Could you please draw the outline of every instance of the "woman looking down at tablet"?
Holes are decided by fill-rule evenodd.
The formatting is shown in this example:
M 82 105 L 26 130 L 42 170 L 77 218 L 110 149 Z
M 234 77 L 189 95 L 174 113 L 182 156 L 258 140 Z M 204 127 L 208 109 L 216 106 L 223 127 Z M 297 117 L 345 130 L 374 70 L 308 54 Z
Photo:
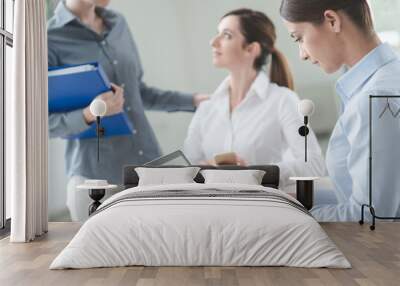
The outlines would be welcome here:
M 283 0 L 281 4 L 280 13 L 291 36 L 298 46 L 301 59 L 317 64 L 325 73 L 334 73 L 344 65 L 348 69 L 337 81 L 336 88 L 341 104 L 341 113 L 331 136 L 326 155 L 328 173 L 334 184 L 336 195 L 340 200 L 338 204 L 315 205 L 311 212 L 315 218 L 321 221 L 359 221 L 361 214 L 361 204 L 368 203 L 370 182 L 373 193 L 373 203 L 377 216 L 391 217 L 400 215 L 400 182 L 399 171 L 400 153 L 398 149 L 400 138 L 399 120 L 389 113 L 395 114 L 400 107 L 400 101 L 394 97 L 390 99 L 391 110 L 386 109 L 386 98 L 379 99 L 378 96 L 395 96 L 400 95 L 400 56 L 387 44 L 381 43 L 374 28 L 372 15 L 367 0 Z M 373 174 L 369 177 L 369 118 L 374 121 L 372 139 L 374 147 L 370 150 L 374 158 L 372 168 Z M 369 106 L 369 95 L 377 96 Z
M 290 176 L 320 176 L 324 174 L 325 170 L 320 148 L 314 133 L 310 131 L 308 148 L 309 158 L 308 163 L 304 163 L 304 138 L 299 135 L 298 130 L 303 123 L 303 119 L 299 114 L 297 110 L 299 99 L 293 91 L 293 80 L 285 57 L 275 46 L 276 37 L 274 25 L 268 17 L 261 12 L 245 9 L 238 9 L 230 12 L 223 16 L 218 27 L 218 33 L 211 41 L 213 56 L 213 64 L 217 67 L 229 70 L 229 75 L 216 90 L 209 101 L 202 103 L 197 110 L 189 127 L 188 133 L 184 146 L 185 153 L 192 163 L 215 164 L 214 156 L 226 153 L 234 153 L 215 157 L 219 160 L 224 159 L 224 163 L 247 165 L 264 164 L 276 164 L 280 167 L 281 175 L 281 186 L 287 185 Z M 270 60 L 269 75 L 262 69 Z

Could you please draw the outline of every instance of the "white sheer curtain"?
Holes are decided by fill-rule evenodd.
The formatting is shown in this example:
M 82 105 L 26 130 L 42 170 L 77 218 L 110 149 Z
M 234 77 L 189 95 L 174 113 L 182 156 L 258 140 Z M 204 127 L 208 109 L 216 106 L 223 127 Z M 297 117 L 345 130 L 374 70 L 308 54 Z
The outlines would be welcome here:
M 13 92 L 6 100 L 6 187 L 11 189 L 11 233 L 10 242 L 28 242 L 41 235 L 48 230 L 47 201 L 48 182 L 47 178 L 48 170 L 47 150 L 48 140 L 47 120 L 48 116 L 47 81 L 47 39 L 45 5 L 45 0 L 19 0 L 15 2 L 14 42 L 13 55 L 14 65 L 12 87 Z

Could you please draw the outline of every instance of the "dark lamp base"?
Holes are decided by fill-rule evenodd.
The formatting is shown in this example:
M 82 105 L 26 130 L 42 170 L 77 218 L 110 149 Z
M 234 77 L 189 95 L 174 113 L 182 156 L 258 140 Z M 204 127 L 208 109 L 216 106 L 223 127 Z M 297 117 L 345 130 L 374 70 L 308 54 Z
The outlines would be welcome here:
M 314 195 L 314 184 L 313 180 L 297 180 L 296 183 L 296 197 L 298 201 L 302 203 L 307 210 L 309 210 L 313 207 Z
M 89 212 L 89 216 L 97 210 L 97 209 L 101 204 L 100 200 L 104 197 L 105 193 L 105 189 L 90 189 L 89 192 L 89 197 L 95 201 L 90 205 L 88 210 Z

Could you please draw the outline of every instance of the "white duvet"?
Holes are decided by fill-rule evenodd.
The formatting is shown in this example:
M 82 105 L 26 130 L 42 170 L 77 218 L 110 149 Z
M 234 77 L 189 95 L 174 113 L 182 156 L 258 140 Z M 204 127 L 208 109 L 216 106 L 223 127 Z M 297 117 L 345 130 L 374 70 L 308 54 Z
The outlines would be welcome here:
M 112 202 L 133 192 L 180 190 L 201 190 L 212 188 L 222 191 L 259 190 L 292 198 L 277 190 L 260 186 L 221 184 L 182 184 L 132 188 L 119 193 L 105 201 L 100 207 L 104 209 L 90 218 L 81 228 L 73 239 L 51 264 L 49 269 L 105 267 L 136 265 L 157 266 L 278 266 L 350 268 L 350 264 L 341 252 L 330 239 L 317 222 L 309 215 L 290 205 L 256 198 L 196 198 L 159 198 L 124 201 L 114 204 Z

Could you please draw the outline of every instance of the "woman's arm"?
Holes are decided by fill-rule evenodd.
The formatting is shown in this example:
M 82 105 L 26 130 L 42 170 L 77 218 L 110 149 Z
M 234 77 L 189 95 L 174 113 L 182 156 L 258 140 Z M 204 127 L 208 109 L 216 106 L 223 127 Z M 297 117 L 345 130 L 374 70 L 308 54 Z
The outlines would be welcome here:
M 316 205 L 311 212 L 318 221 L 358 221 L 361 217 L 361 205 L 369 202 L 369 110 L 369 95 L 398 95 L 400 90 L 391 90 L 386 88 L 381 90 L 371 90 L 363 93 L 352 99 L 351 105 L 346 108 L 351 111 L 342 115 L 343 119 L 340 123 L 342 127 L 343 135 L 349 143 L 349 152 L 346 156 L 346 166 L 351 178 L 351 183 L 343 185 L 343 182 L 338 182 L 350 196 L 346 202 L 336 205 Z M 388 217 L 397 216 L 400 209 L 400 180 L 398 173 L 400 166 L 400 153 L 397 148 L 400 141 L 400 132 L 398 120 L 387 110 L 383 116 L 379 117 L 386 105 L 386 98 L 372 100 L 372 107 L 372 155 L 372 202 L 377 216 Z M 400 108 L 400 99 L 391 99 L 390 103 L 392 110 L 396 113 Z M 369 209 L 365 208 L 366 219 L 370 219 Z
M 88 128 L 88 125 L 85 120 L 83 113 L 83 109 L 79 109 L 70 112 L 56 113 L 49 114 L 49 132 L 50 138 L 62 137 L 82 132 Z
M 192 94 L 173 91 L 167 91 L 152 87 L 147 86 L 140 78 L 140 92 L 142 100 L 146 109 L 165 111 L 171 112 L 176 111 L 195 111 L 194 99 L 194 95 Z

